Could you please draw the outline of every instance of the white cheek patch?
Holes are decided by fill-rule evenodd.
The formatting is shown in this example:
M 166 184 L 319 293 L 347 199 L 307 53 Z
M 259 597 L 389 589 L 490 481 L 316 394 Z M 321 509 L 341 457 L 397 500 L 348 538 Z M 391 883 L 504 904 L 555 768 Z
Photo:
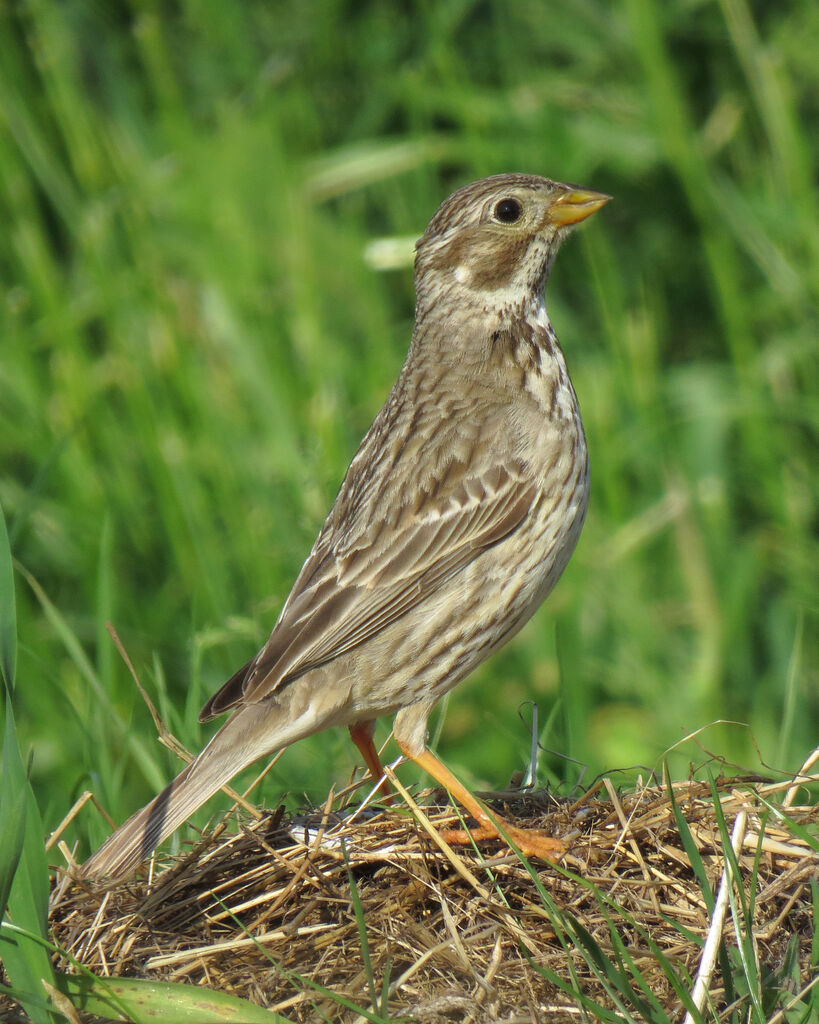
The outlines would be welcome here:
M 468 284 L 472 276 L 470 268 L 462 264 L 455 267 L 453 271 L 453 275 L 456 281 L 461 284 Z

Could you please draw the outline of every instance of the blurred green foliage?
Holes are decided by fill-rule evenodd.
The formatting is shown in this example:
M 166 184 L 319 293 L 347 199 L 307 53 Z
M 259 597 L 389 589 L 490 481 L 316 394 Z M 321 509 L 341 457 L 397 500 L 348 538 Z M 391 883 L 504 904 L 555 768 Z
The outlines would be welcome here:
M 484 174 L 516 169 L 609 191 L 616 199 L 564 248 L 546 300 L 572 369 L 592 451 L 593 497 L 584 536 L 559 588 L 524 633 L 454 693 L 436 732 L 442 757 L 472 783 L 502 785 L 529 757 L 529 700 L 539 701 L 544 746 L 569 756 L 543 755 L 539 778 L 569 783 L 615 767 L 654 766 L 666 748 L 719 718 L 747 724 L 706 728 L 702 746 L 739 764 L 796 769 L 819 733 L 817 489 L 819 239 L 816 192 L 819 7 L 806 1 L 780 5 L 724 0 L 340 2 L 122 2 L 28 0 L 0 7 L 0 492 L 18 565 L 18 721 L 22 743 L 34 747 L 33 779 L 47 824 L 55 825 L 78 792 L 90 786 L 118 818 L 137 808 L 174 769 L 104 628 L 111 619 L 170 727 L 194 750 L 203 743 L 195 714 L 208 695 L 265 640 L 359 440 L 392 384 L 410 339 L 413 299 L 410 267 L 378 272 L 364 256 L 373 239 L 417 236 L 448 191 Z M 265 794 L 322 797 L 356 762 L 346 736 L 334 731 L 295 746 L 275 768 Z M 671 760 L 681 775 L 707 755 L 689 742 Z M 88 814 L 80 828 L 96 842 L 106 827 Z

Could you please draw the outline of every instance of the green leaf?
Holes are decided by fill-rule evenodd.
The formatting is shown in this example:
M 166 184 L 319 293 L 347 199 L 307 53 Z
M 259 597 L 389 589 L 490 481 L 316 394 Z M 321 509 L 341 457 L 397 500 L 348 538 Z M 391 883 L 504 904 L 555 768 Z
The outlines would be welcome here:
M 585 952 L 587 962 L 611 994 L 617 993 L 647 1021 L 652 1021 L 656 1019 L 649 1004 L 639 996 L 630 983 L 626 972 L 609 958 L 590 933 L 580 921 L 568 912 L 566 916 L 571 923 L 578 949 Z M 663 1014 L 663 1020 L 667 1023 L 667 1018 Z M 625 1013 L 625 1006 L 620 1007 Z
M 365 917 L 363 907 L 348 856 L 346 845 L 343 840 L 341 846 L 347 871 L 351 894 L 351 899 L 358 929 L 362 960 L 370 994 L 371 1004 L 375 1009 L 379 1008 L 370 954 Z M 386 1008 L 381 1006 L 382 1011 Z
M 671 1024 L 660 1002 L 654 994 L 649 983 L 636 964 L 618 930 L 614 920 L 604 907 L 601 907 L 608 925 L 613 948 L 617 954 L 619 963 L 627 968 L 628 975 L 641 990 L 646 998 L 644 1000 L 632 989 L 631 984 L 626 981 L 625 971 L 621 970 L 625 983 L 625 987 L 620 989 L 630 1000 L 636 1009 L 642 1013 L 647 1019 L 665 1024 Z
M 167 1024 L 221 1024 L 225 1022 L 239 1024 L 290 1024 L 288 1019 L 233 995 L 194 985 L 168 982 L 157 982 L 140 979 L 100 978 L 90 975 L 80 976 L 57 974 L 56 987 L 71 1000 L 79 1010 L 111 1019 L 122 1019 L 123 1011 L 134 1024 L 154 1024 L 157 1020 Z
M 716 897 L 708 878 L 703 862 L 687 822 L 677 802 L 667 765 L 665 765 L 665 776 L 669 781 L 667 790 L 681 839 L 705 901 L 709 917 L 713 915 Z M 726 989 L 726 998 L 729 1003 L 734 1000 L 734 980 L 724 940 L 720 939 L 718 950 L 718 958 Z M 717 814 L 721 813 L 721 807 L 717 793 Z
M 747 985 L 747 993 L 752 1005 L 754 1017 L 760 1021 L 764 1016 L 761 1001 L 760 974 L 753 937 L 753 918 L 743 885 L 743 876 L 737 856 L 733 850 L 731 834 L 726 821 L 715 780 L 709 770 L 709 781 L 716 820 L 719 828 L 725 865 L 729 878 L 727 894 L 735 931 L 736 950 L 741 962 L 741 975 L 734 978 L 735 983 Z
M 754 793 L 755 797 L 770 811 L 777 821 L 783 823 L 794 836 L 804 841 L 814 853 L 819 853 L 819 836 L 786 814 L 781 806 L 772 802 L 761 793 Z
M 43 979 L 53 983 L 53 970 L 47 949 L 39 942 L 26 936 L 26 932 L 43 938 L 47 936 L 48 873 L 40 814 L 29 782 L 24 776 L 18 750 L 18 764 L 15 776 L 23 779 L 20 788 L 24 804 L 24 822 L 22 847 L 10 888 L 7 909 L 8 919 L 22 931 L 13 932 L 5 926 L 0 933 L 0 948 L 3 962 L 18 999 L 36 1024 L 50 1024 L 55 1018 L 52 1013 L 43 1009 L 41 1004 Z M 13 755 L 6 761 L 7 751 L 4 747 L 4 763 L 14 763 Z M 4 789 L 9 783 L 4 774 Z M 16 736 L 12 748 L 17 749 Z M 12 715 L 9 705 L 7 715 Z
M 25 778 L 19 752 L 12 710 L 10 691 L 6 690 L 6 712 L 2 758 L 3 770 L 0 794 L 0 920 L 5 913 L 10 890 L 22 849 L 25 831 L 27 796 L 23 782 Z
M 0 513 L 0 660 L 6 691 L 2 789 L 0 796 L 0 908 L 17 927 L 38 937 L 46 937 L 49 882 L 40 815 L 23 763 L 16 734 L 12 703 L 16 654 L 16 625 L 11 558 L 4 518 Z M 43 1003 L 42 979 L 52 980 L 53 972 L 48 952 L 41 943 L 4 927 L 0 933 L 0 949 L 7 974 L 15 990 L 15 996 L 36 1024 L 47 1024 L 56 1018 Z
M 343 995 L 327 988 L 312 979 L 287 968 L 273 957 L 266 947 L 256 942 L 257 949 L 290 983 L 296 989 L 312 989 L 328 999 L 354 1012 L 360 1017 L 377 1024 L 388 1024 L 387 1019 L 380 1014 L 374 1013 L 358 1005 Z M 219 906 L 224 910 L 243 932 L 247 938 L 255 939 L 229 908 L 222 901 L 217 899 Z M 320 1010 L 313 1004 L 313 1010 L 325 1019 Z
M 709 916 L 713 914 L 715 902 L 715 895 L 708 879 L 703 862 L 686 820 L 677 802 L 667 764 L 664 764 L 664 777 L 668 780 L 667 791 L 674 815 L 680 838 L 705 901 Z

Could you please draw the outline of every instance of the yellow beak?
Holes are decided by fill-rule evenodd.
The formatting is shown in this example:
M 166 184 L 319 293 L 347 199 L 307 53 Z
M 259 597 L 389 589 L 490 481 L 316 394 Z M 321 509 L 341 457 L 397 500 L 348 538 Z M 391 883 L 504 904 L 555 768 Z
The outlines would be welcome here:
M 548 211 L 547 218 L 554 223 L 565 226 L 576 224 L 593 214 L 613 197 L 606 194 L 586 189 L 570 189 L 555 198 Z

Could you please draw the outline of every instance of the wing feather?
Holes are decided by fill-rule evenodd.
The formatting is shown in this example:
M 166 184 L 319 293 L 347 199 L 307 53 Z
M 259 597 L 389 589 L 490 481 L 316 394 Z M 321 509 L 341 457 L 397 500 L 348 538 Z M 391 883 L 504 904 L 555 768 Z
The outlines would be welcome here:
M 467 480 L 440 506 L 411 518 L 401 530 L 392 533 L 391 544 L 374 549 L 360 542 L 343 556 L 332 550 L 325 553 L 318 565 L 309 565 L 310 585 L 297 591 L 298 581 L 270 639 L 246 672 L 241 702 L 260 701 L 286 682 L 366 642 L 428 598 L 481 553 L 517 528 L 535 501 L 536 487 L 504 469 L 491 475 L 492 487 L 474 477 Z
M 496 442 L 508 429 L 502 409 L 476 409 L 474 395 L 469 401 L 476 429 L 472 436 L 463 433 L 464 421 L 458 409 L 442 410 L 434 386 L 428 408 L 390 398 L 357 452 L 330 514 L 293 587 L 267 643 L 249 665 L 234 675 L 208 702 L 199 717 L 202 721 L 242 704 L 260 701 L 310 670 L 348 652 L 371 639 L 424 602 L 488 548 L 519 527 L 536 500 L 537 490 L 524 459 L 499 455 Z M 405 441 L 419 417 L 434 420 L 436 428 L 426 433 L 428 448 L 423 454 Z M 389 474 L 374 475 L 373 466 L 392 446 L 393 456 Z M 424 477 L 409 470 L 410 461 L 427 473 Z

